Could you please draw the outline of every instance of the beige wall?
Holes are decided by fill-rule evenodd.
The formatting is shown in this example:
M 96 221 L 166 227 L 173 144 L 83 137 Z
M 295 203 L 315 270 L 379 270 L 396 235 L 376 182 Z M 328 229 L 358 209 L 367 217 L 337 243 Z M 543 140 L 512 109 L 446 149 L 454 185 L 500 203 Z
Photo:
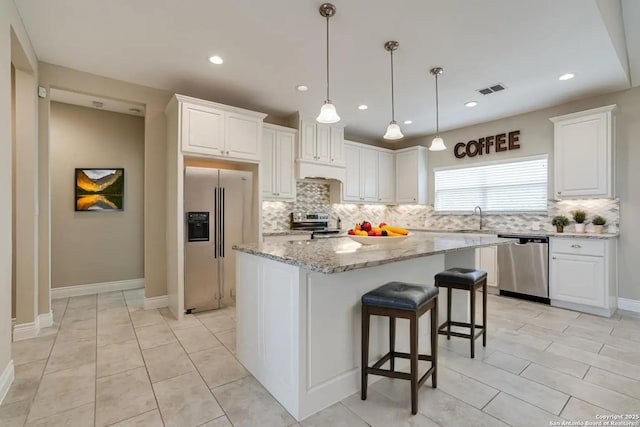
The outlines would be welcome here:
M 52 288 L 67 286 L 144 278 L 144 202 L 143 186 L 144 172 L 144 119 L 140 117 L 52 102 L 50 120 L 51 197 L 51 278 Z M 74 212 L 74 173 L 76 167 L 89 168 L 112 168 L 121 167 L 125 169 L 124 210 L 111 212 Z
M 123 100 L 145 105 L 146 113 L 144 124 L 144 261 L 145 297 L 166 295 L 165 252 L 165 221 L 166 127 L 164 110 L 171 97 L 169 93 L 156 89 L 128 83 L 46 63 L 39 63 L 39 81 L 42 86 L 51 87 Z M 40 152 L 46 152 L 49 147 L 48 129 L 50 125 L 49 108 L 49 99 L 40 101 Z M 49 184 L 44 177 L 48 176 L 47 164 L 41 162 L 40 169 L 41 178 L 40 182 L 41 198 L 46 192 Z M 41 236 L 46 233 L 41 229 Z
M 444 166 L 459 165 L 530 155 L 548 153 L 551 166 L 553 159 L 553 124 L 548 118 L 617 103 L 616 122 L 615 168 L 616 194 L 620 198 L 621 215 L 618 261 L 619 283 L 619 297 L 640 300 L 640 280 L 637 276 L 634 264 L 640 256 L 640 229 L 635 224 L 635 219 L 640 218 L 640 192 L 636 189 L 640 178 L 640 86 L 627 90 L 590 98 L 516 116 L 441 133 L 448 147 L 447 151 L 439 152 L 428 152 L 429 203 L 433 203 L 433 168 Z M 453 147 L 458 142 L 464 142 L 484 136 L 510 131 L 521 130 L 520 141 L 521 149 L 471 158 L 457 159 L 453 153 Z M 398 144 L 398 148 L 416 145 L 429 146 L 431 137 L 415 139 Z M 553 168 L 550 166 L 550 195 L 553 190 Z
M 14 4 L 11 0 L 0 0 L 0 194 L 7 195 L 12 194 L 12 151 L 11 147 L 12 129 L 11 94 L 12 28 L 17 39 L 24 49 L 28 61 L 35 70 L 37 66 L 37 60 Z M 11 197 L 7 197 L 4 203 L 0 204 L 0 236 L 6 236 L 0 240 L 0 375 L 5 371 L 11 359 L 11 286 L 12 264 L 12 241 L 10 237 L 12 233 L 12 208 Z

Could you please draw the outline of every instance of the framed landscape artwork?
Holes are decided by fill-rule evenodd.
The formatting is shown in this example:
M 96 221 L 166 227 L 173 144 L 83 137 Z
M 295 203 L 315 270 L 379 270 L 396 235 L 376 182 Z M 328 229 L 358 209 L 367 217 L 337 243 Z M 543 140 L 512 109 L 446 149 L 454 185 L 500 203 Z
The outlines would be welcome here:
M 75 168 L 75 211 L 119 211 L 123 210 L 124 195 L 124 168 L 113 168 L 109 169 L 103 168 L 96 169 L 82 168 Z

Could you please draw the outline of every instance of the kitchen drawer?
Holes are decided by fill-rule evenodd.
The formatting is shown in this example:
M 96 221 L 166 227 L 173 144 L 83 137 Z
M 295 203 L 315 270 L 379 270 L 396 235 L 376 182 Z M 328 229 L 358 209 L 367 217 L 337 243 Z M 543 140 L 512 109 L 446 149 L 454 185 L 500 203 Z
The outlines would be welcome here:
M 600 256 L 604 256 L 605 254 L 606 241 L 602 240 L 573 238 L 551 238 L 551 253 L 562 253 L 580 255 Z

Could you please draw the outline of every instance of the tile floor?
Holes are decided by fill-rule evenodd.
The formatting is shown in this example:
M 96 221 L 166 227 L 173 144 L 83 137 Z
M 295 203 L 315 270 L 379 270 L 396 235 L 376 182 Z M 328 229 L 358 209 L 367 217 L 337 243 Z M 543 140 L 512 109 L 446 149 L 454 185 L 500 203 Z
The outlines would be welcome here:
M 235 359 L 234 308 L 189 316 L 182 323 L 174 320 L 166 309 L 143 311 L 143 290 L 138 290 L 53 300 L 54 326 L 44 331 L 40 337 L 13 344 L 16 379 L 0 409 L 0 426 L 284 426 L 299 425 Z M 420 414 L 411 417 L 408 382 L 399 380 L 382 379 L 370 387 L 368 401 L 361 401 L 357 393 L 303 421 L 302 426 L 548 426 L 552 420 L 595 421 L 598 414 L 640 414 L 640 317 L 622 313 L 608 319 L 491 295 L 489 299 L 489 339 L 487 347 L 477 349 L 475 361 L 468 357 L 468 341 L 440 338 L 439 387 L 432 390 L 428 380 L 419 395 Z

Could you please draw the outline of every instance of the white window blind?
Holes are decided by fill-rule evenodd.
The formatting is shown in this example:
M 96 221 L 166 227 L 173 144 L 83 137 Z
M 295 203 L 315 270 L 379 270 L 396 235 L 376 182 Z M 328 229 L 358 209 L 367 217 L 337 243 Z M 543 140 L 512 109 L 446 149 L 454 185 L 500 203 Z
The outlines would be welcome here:
M 548 192 L 547 187 L 548 177 L 547 156 L 545 155 L 484 164 L 465 167 L 449 168 L 438 168 L 434 170 L 435 178 L 435 212 L 472 212 L 475 206 L 480 206 L 484 212 L 506 213 L 525 212 L 546 212 Z

